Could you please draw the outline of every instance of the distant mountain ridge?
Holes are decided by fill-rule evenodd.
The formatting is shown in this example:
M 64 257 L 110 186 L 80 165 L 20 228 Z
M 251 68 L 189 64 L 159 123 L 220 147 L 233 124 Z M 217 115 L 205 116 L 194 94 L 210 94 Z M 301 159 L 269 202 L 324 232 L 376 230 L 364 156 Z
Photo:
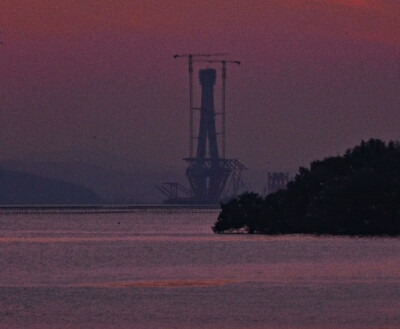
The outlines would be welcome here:
M 0 204 L 5 205 L 23 205 L 30 204 L 34 205 L 41 204 L 98 204 L 103 202 L 100 197 L 88 188 L 75 184 L 65 182 L 60 180 L 48 178 L 23 172 L 17 171 L 0 169 Z
M 117 159 L 115 162 L 115 168 L 111 168 L 111 165 L 101 163 L 97 164 L 81 162 L 60 162 L 56 161 L 50 162 L 40 162 L 11 160 L 3 161 L 0 162 L 0 167 L 6 170 L 17 171 L 70 183 L 81 186 L 85 186 L 95 193 L 106 203 L 119 203 L 123 204 L 142 203 L 161 203 L 163 199 L 163 195 L 154 187 L 162 182 L 173 180 L 185 182 L 184 170 L 164 167 L 157 170 L 145 167 L 141 168 L 119 168 Z

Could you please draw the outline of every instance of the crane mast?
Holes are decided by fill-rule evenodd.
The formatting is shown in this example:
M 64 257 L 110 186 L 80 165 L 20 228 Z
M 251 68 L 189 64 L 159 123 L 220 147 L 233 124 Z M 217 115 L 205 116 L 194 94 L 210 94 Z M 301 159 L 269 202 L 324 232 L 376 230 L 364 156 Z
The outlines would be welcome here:
M 243 183 L 241 179 L 241 173 L 247 168 L 236 159 L 226 159 L 225 141 L 225 121 L 227 64 L 240 64 L 240 61 L 221 60 L 212 57 L 228 55 L 221 53 L 199 54 L 179 54 L 172 56 L 176 58 L 188 58 L 189 85 L 189 156 L 183 159 L 187 162 L 186 173 L 190 188 L 188 189 L 175 182 L 167 182 L 157 187 L 167 198 L 166 203 L 175 204 L 217 204 L 222 200 L 236 196 Z M 193 80 L 194 66 L 195 62 L 216 63 L 222 64 L 222 88 L 221 101 L 222 111 L 218 112 L 222 115 L 222 132 L 217 133 L 216 116 L 214 101 L 214 88 L 217 78 L 217 70 L 213 68 L 199 69 L 199 80 L 201 87 L 201 107 L 196 109 L 200 110 L 198 136 L 194 137 L 194 131 Z M 218 134 L 222 134 L 222 150 L 218 148 Z M 194 150 L 194 139 L 198 141 Z M 185 195 L 179 197 L 178 192 Z
M 213 63 L 221 63 L 222 65 L 222 83 L 221 98 L 221 102 L 222 130 L 221 134 L 222 136 L 222 158 L 226 158 L 226 88 L 227 68 L 227 64 L 233 64 L 240 65 L 241 63 L 240 61 L 234 60 L 198 60 L 198 62 Z
M 173 56 L 174 59 L 183 58 L 188 58 L 189 85 L 189 157 L 193 157 L 193 142 L 195 138 L 194 136 L 193 123 L 193 116 L 194 118 L 193 111 L 194 110 L 193 103 L 193 66 L 194 58 L 207 58 L 217 56 L 225 56 L 229 54 L 223 53 L 211 53 L 209 54 L 177 54 Z

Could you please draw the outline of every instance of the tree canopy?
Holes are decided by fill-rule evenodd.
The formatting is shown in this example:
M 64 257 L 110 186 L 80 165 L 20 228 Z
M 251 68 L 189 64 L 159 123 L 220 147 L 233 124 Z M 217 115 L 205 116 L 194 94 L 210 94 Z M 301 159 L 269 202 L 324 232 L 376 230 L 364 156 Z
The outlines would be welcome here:
M 231 232 L 240 232 L 270 234 L 300 234 L 365 235 L 400 235 L 400 142 L 390 142 L 386 145 L 382 140 L 372 139 L 351 149 L 347 150 L 343 156 L 329 157 L 319 161 L 315 161 L 310 164 L 310 168 L 300 168 L 293 180 L 289 182 L 285 190 L 281 190 L 263 197 L 255 193 L 245 193 L 221 205 L 221 211 L 213 227 L 214 232 L 218 233 Z

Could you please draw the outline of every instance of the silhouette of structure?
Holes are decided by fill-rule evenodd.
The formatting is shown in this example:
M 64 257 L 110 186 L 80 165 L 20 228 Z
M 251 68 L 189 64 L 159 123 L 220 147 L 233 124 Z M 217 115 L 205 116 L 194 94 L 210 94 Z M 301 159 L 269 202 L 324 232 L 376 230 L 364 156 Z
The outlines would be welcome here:
M 199 70 L 199 77 L 201 88 L 201 101 L 199 127 L 199 132 L 197 137 L 193 137 L 193 104 L 192 95 L 193 89 L 191 85 L 190 90 L 190 138 L 189 157 L 184 159 L 187 163 L 186 175 L 190 185 L 190 189 L 187 189 L 177 183 L 165 183 L 157 187 L 167 198 L 166 203 L 205 204 L 215 204 L 226 198 L 236 196 L 238 192 L 244 185 L 241 178 L 243 171 L 248 169 L 236 159 L 229 159 L 225 158 L 225 97 L 226 63 L 231 63 L 241 64 L 237 61 L 222 61 L 210 60 L 205 62 L 214 63 L 218 62 L 223 64 L 222 77 L 222 125 L 221 132 L 217 132 L 216 118 L 216 114 L 214 103 L 214 88 L 217 76 L 217 71 L 211 68 Z M 193 61 L 193 55 L 189 55 L 189 66 L 190 84 L 192 83 Z M 217 135 L 222 135 L 223 157 L 220 156 Z M 194 140 L 197 140 L 196 151 L 194 153 Z M 201 54 L 197 56 L 212 56 Z M 183 197 L 177 195 L 183 193 Z
M 229 63 L 231 64 L 235 64 L 240 65 L 241 63 L 242 62 L 238 61 L 216 60 L 198 60 L 199 62 L 216 63 L 221 63 L 222 65 L 222 84 L 221 101 L 222 109 L 221 113 L 222 119 L 222 157 L 225 158 L 226 152 L 226 87 L 227 69 L 226 65 Z
M 289 177 L 289 173 L 281 172 L 272 172 L 268 173 L 268 194 L 273 193 L 279 190 L 286 189 L 286 186 L 290 179 Z
M 209 54 L 181 54 L 173 55 L 174 59 L 181 58 L 188 58 L 189 85 L 189 156 L 192 157 L 194 148 L 194 143 L 193 143 L 195 139 L 194 134 L 193 124 L 194 118 L 193 95 L 193 63 L 196 58 L 207 58 L 217 56 L 224 56 L 229 54 L 223 53 L 213 53 Z
M 218 149 L 214 102 L 214 87 L 216 80 L 216 70 L 212 69 L 205 69 L 199 71 L 199 78 L 202 89 L 201 98 L 200 118 L 199 133 L 197 143 L 197 150 L 196 157 L 184 158 L 188 163 L 186 174 L 190 184 L 195 201 L 199 203 L 218 203 L 221 199 L 225 187 L 232 171 L 241 171 L 246 168 L 237 160 L 220 158 Z
M 188 202 L 184 202 L 188 199 L 191 199 L 193 196 L 192 192 L 188 189 L 180 184 L 176 182 L 167 182 L 155 187 L 168 198 L 166 203 L 186 203 Z M 180 193 L 184 195 L 184 197 L 179 197 Z

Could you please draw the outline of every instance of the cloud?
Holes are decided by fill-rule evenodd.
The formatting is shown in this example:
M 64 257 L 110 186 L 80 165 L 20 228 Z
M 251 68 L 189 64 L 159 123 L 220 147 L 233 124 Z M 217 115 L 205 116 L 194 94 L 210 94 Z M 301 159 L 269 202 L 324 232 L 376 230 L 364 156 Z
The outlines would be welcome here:
M 361 8 L 369 8 L 371 4 L 371 1 L 365 0 L 315 0 L 313 1 L 319 2 L 344 6 L 350 7 Z
M 19 35 L 41 35 L 45 34 L 68 35 L 79 35 L 100 32 L 109 32 L 114 33 L 125 32 L 130 34 L 147 32 L 162 34 L 180 35 L 201 34 L 219 34 L 231 31 L 256 31 L 275 21 L 282 26 L 286 25 L 291 26 L 293 31 L 314 34 L 320 33 L 334 37 L 363 39 L 399 45 L 400 15 L 400 4 L 395 0 L 258 0 L 249 1 L 240 0 L 204 1 L 200 2 L 192 1 L 165 0 L 161 2 L 153 0 L 140 1 L 118 0 L 71 0 L 67 1 L 41 0 L 3 0 L 1 18 L 3 30 L 13 32 Z
M 352 39 L 390 44 L 400 48 L 400 36 L 398 32 L 400 29 L 400 6 L 398 2 L 393 0 L 286 0 L 284 4 L 297 13 L 297 29 L 303 33 L 342 39 Z
M 2 4 L 1 20 L 4 30 L 25 35 L 46 34 L 70 34 L 91 32 L 118 27 L 119 28 L 124 27 L 134 29 L 138 25 L 140 13 L 132 9 L 129 1 L 95 0 L 80 1 L 78 0 L 58 1 L 48 0 L 5 0 Z

